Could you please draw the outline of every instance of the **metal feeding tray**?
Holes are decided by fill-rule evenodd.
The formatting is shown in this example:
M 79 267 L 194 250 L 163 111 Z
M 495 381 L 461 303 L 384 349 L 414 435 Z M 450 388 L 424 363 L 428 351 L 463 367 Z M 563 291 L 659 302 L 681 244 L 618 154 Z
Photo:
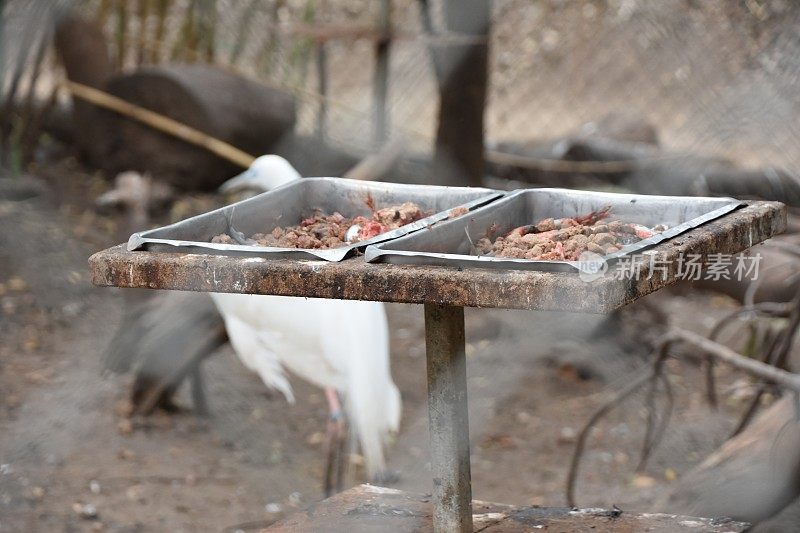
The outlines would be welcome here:
M 246 200 L 160 228 L 132 234 L 127 245 L 128 251 L 143 250 L 162 252 L 182 252 L 229 255 L 255 255 L 269 258 L 322 259 L 328 261 L 341 261 L 353 251 L 377 243 L 406 235 L 448 218 L 452 209 L 462 207 L 470 210 L 502 196 L 501 192 L 482 188 L 423 186 L 353 180 L 324 178 L 304 178 Z M 233 230 L 249 235 L 259 232 L 268 232 L 279 226 L 295 225 L 318 209 L 326 213 L 340 212 L 346 217 L 371 216 L 370 203 L 377 209 L 399 204 L 412 201 L 433 215 L 366 240 L 330 249 L 302 249 L 214 243 L 210 242 L 213 237 Z
M 365 259 L 370 262 L 463 267 L 551 271 L 580 271 L 579 261 L 557 261 L 519 259 L 472 255 L 473 243 L 486 236 L 490 230 L 497 235 L 502 235 L 517 227 L 538 222 L 543 219 L 573 217 L 611 206 L 611 218 L 652 227 L 658 224 L 666 224 L 668 229 L 632 244 L 604 257 L 609 263 L 627 255 L 634 254 L 728 213 L 745 204 L 733 198 L 681 197 L 623 194 L 548 188 L 518 190 L 465 216 L 439 224 L 427 230 L 390 241 L 370 246 L 365 250 Z

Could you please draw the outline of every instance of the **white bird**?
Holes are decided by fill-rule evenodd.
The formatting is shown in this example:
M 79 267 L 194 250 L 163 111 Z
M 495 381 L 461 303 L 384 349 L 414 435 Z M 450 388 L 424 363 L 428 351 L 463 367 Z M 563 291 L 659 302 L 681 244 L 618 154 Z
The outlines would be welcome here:
M 287 160 L 280 156 L 268 154 L 256 158 L 251 164 L 249 168 L 237 176 L 227 181 L 220 186 L 219 191 L 225 193 L 245 189 L 252 189 L 260 192 L 264 192 L 293 181 L 301 179 L 301 175 L 297 171 Z
M 330 436 L 342 430 L 339 394 L 343 399 L 344 413 L 359 444 L 369 476 L 373 478 L 383 475 L 385 468 L 384 445 L 390 433 L 398 430 L 401 413 L 400 394 L 390 375 L 388 326 L 383 303 L 374 302 L 213 293 L 213 298 L 223 318 L 233 348 L 245 366 L 258 374 L 266 385 L 282 392 L 289 402 L 294 402 L 293 392 L 284 372 L 288 370 L 325 390 L 332 422 L 328 426 Z M 225 183 L 220 189 L 226 191 L 248 188 L 264 191 L 301 178 L 300 174 L 281 156 L 265 155 L 256 159 L 248 170 Z

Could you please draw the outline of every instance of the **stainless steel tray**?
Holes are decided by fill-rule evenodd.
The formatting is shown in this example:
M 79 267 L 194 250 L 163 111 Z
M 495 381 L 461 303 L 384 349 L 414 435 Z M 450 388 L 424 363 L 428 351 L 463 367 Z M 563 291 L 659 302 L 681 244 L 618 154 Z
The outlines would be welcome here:
M 304 178 L 243 201 L 163 227 L 130 235 L 128 251 L 140 250 L 235 255 L 255 255 L 272 258 L 317 259 L 340 261 L 357 249 L 412 233 L 449 217 L 452 209 L 458 207 L 472 209 L 502 196 L 501 192 L 481 188 L 424 186 L 362 181 L 323 177 L 319 178 Z M 295 225 L 318 208 L 330 214 L 336 210 L 346 216 L 371 215 L 367 202 L 370 197 L 377 209 L 409 201 L 434 214 L 421 220 L 357 243 L 330 249 L 301 249 L 213 243 L 209 242 L 215 235 L 226 233 L 232 228 L 249 236 L 254 233 L 269 231 L 278 226 Z
M 518 190 L 497 201 L 478 209 L 460 218 L 438 224 L 432 228 L 391 241 L 369 246 L 365 252 L 365 259 L 370 262 L 384 262 L 396 264 L 434 265 L 460 267 L 557 271 L 579 271 L 579 261 L 551 261 L 505 258 L 470 255 L 471 243 L 485 236 L 490 226 L 495 225 L 496 234 L 503 234 L 517 227 L 550 217 L 559 218 L 581 215 L 611 205 L 613 217 L 651 227 L 657 224 L 667 224 L 668 230 L 624 247 L 620 251 L 603 257 L 609 263 L 627 255 L 636 253 L 721 216 L 745 204 L 733 198 L 678 197 L 622 194 L 549 188 Z

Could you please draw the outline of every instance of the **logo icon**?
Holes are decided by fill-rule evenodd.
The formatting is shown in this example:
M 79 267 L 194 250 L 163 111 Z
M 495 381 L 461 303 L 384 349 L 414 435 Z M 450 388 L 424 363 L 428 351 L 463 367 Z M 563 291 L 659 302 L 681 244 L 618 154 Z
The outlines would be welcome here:
M 577 266 L 579 270 L 579 278 L 585 282 L 591 282 L 604 276 L 608 269 L 608 264 L 603 257 L 596 253 L 589 251 L 584 251 L 578 258 Z

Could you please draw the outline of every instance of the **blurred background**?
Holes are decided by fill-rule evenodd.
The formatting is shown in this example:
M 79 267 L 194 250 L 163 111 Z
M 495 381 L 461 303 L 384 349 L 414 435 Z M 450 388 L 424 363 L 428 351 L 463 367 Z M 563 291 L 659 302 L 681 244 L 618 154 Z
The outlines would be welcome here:
M 289 405 L 240 364 L 223 337 L 201 362 L 209 413 L 203 417 L 182 378 L 169 383 L 158 403 L 141 410 L 142 368 L 136 343 L 168 319 L 157 294 L 90 287 L 86 262 L 91 253 L 126 240 L 131 232 L 172 222 L 231 202 L 215 189 L 261 154 L 281 154 L 304 176 L 343 176 L 413 183 L 483 186 L 501 189 L 550 186 L 660 194 L 732 196 L 782 201 L 791 207 L 788 234 L 757 248 L 764 256 L 759 284 L 733 282 L 679 284 L 608 317 L 467 309 L 467 344 L 474 497 L 517 504 L 564 505 L 567 472 L 580 429 L 605 399 L 649 364 L 658 336 L 671 324 L 709 336 L 725 317 L 759 301 L 782 306 L 780 312 L 742 313 L 716 339 L 741 353 L 792 370 L 797 301 L 796 207 L 800 204 L 800 99 L 800 6 L 788 0 L 736 0 L 731 2 L 614 0 L 449 0 L 4 0 L 0 8 L 0 531 L 72 530 L 257 530 L 322 498 L 326 410 L 323 391 L 293 377 L 297 404 Z M 717 404 L 707 402 L 704 359 L 682 352 L 666 362 L 673 395 L 659 389 L 654 410 L 637 396 L 598 423 L 583 454 L 577 492 L 578 504 L 709 516 L 728 515 L 785 531 L 800 507 L 800 436 L 791 402 L 780 390 L 719 364 L 716 370 Z M 393 375 L 403 397 L 403 423 L 387 453 L 399 489 L 429 492 L 422 308 L 388 304 Z M 669 417 L 669 424 L 646 465 L 639 461 L 648 416 Z M 173 334 L 161 353 L 166 360 L 181 356 L 192 334 L 168 327 Z M 205 312 L 203 327 L 220 327 L 220 319 L 204 299 L 175 309 Z M 361 457 L 352 453 L 348 486 L 365 481 Z M 164 116 L 201 132 L 188 143 L 184 133 Z

